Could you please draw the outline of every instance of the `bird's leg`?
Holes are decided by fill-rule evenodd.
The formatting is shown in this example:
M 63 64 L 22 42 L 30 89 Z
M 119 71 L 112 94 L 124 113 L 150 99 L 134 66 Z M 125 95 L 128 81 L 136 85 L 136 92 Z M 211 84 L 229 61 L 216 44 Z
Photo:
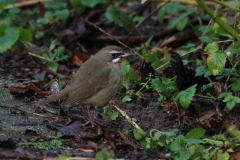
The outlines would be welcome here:
M 87 106 L 87 114 L 89 118 L 89 119 L 88 123 L 87 121 L 84 125 L 90 124 L 89 123 L 89 120 L 90 121 L 92 125 L 92 127 L 94 127 L 94 123 L 93 123 L 91 115 L 89 110 L 90 106 Z M 85 114 L 86 112 L 86 111 L 84 107 L 83 107 Z

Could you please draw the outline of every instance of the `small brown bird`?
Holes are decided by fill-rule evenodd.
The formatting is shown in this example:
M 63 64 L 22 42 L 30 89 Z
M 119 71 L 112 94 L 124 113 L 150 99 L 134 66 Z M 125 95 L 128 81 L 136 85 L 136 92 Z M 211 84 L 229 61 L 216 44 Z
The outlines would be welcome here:
M 120 68 L 121 59 L 128 56 L 132 54 L 124 53 L 119 47 L 113 46 L 109 46 L 102 49 L 97 53 L 85 62 L 79 69 L 75 75 L 64 89 L 58 93 L 40 102 L 42 104 L 44 104 L 56 100 L 60 98 L 67 97 L 65 101 L 64 100 L 64 105 L 68 106 L 74 103 L 78 103 L 82 105 L 86 105 L 91 106 L 91 105 L 100 106 L 104 105 L 114 97 L 121 84 L 122 80 L 122 74 Z M 91 116 L 89 115 L 89 116 L 91 120 Z

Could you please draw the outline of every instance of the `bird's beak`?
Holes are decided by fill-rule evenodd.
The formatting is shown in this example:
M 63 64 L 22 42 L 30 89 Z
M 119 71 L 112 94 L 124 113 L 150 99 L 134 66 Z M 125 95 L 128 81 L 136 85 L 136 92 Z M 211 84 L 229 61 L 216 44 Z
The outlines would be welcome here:
M 121 55 L 121 58 L 128 57 L 126 56 L 131 56 L 133 54 L 127 53 L 123 53 L 125 54 Z

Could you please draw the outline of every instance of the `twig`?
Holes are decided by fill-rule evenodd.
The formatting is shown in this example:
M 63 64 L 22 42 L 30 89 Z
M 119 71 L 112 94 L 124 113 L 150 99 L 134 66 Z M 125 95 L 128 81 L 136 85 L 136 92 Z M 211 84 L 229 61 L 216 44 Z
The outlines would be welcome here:
M 92 26 L 96 28 L 100 31 L 109 36 L 123 46 L 127 48 L 132 51 L 132 52 L 136 54 L 142 59 L 144 59 L 141 55 L 129 47 L 125 44 L 120 41 L 119 41 L 113 36 L 100 28 L 94 24 L 88 21 L 87 23 Z
M 138 28 L 141 24 L 153 14 L 161 8 L 166 4 L 171 1 L 169 0 L 167 0 L 163 3 L 149 14 L 141 21 L 136 25 L 135 26 L 131 31 L 129 34 L 130 35 L 131 35 L 134 29 L 134 28 Z
M 124 115 L 125 119 L 129 120 L 130 123 L 138 130 L 142 130 L 143 132 L 141 133 L 145 133 L 144 134 L 146 133 L 137 125 L 139 124 L 137 124 L 133 121 L 131 119 L 127 114 L 115 105 L 111 105 L 114 106 L 122 115 L 123 117 Z
M 146 51 L 146 53 L 150 53 L 149 52 L 145 44 L 145 43 L 142 38 L 137 29 L 134 27 L 127 21 L 121 18 L 119 19 L 126 23 L 131 27 L 133 28 L 133 31 L 134 29 L 137 33 L 143 44 Z
M 189 5 L 198 5 L 198 2 L 197 4 L 195 0 L 170 0 L 173 1 L 178 2 L 182 4 Z M 206 1 L 205 3 L 209 6 L 213 6 L 217 4 L 213 2 Z M 166 0 L 146 0 L 149 1 L 155 1 L 162 2 Z
M 42 59 L 43 59 L 52 63 L 58 64 L 56 62 L 48 59 L 44 57 L 31 52 L 28 52 L 28 54 L 39 58 Z
M 25 7 L 26 6 L 35 4 L 39 2 L 52 1 L 50 0 L 33 0 L 29 1 L 24 1 L 12 4 L 5 7 L 4 8 L 4 9 L 8 9 L 18 7 Z
M 209 22 L 207 27 L 204 32 L 202 36 L 204 36 L 209 27 L 212 22 L 213 19 L 212 18 Z M 218 5 L 214 12 L 215 13 L 216 13 L 220 6 L 221 5 Z
M 181 127 L 181 122 L 180 118 L 179 111 L 177 103 L 175 103 L 177 109 L 179 122 L 179 127 Z
M 48 116 L 42 115 L 35 113 L 21 110 L 13 106 L 4 106 L 0 105 L 0 107 L 7 108 L 12 108 L 18 110 L 18 111 L 30 114 L 36 115 L 42 117 L 50 118 L 54 119 L 57 117 Z

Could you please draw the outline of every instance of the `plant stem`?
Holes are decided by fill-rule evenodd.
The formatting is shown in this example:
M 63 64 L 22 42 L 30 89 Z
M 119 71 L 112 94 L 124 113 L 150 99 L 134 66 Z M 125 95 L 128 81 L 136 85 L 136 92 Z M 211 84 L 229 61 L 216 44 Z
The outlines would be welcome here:
M 236 8 L 230 5 L 220 1 L 216 0 L 209 0 L 212 1 L 226 7 L 238 12 L 240 12 L 240 9 L 238 8 Z
M 197 96 L 205 98 L 217 100 L 222 101 L 222 99 L 220 99 L 212 97 L 206 96 L 195 94 Z
M 215 13 L 205 4 L 203 0 L 196 0 L 196 1 L 204 10 L 207 14 L 209 14 L 210 17 L 216 22 L 227 32 L 231 35 L 233 35 L 234 38 L 239 39 L 238 33 L 230 26 L 221 19 L 217 14 L 218 13 Z
M 149 81 L 150 83 L 151 79 L 150 77 L 149 79 L 143 86 L 136 94 L 136 95 L 140 94 L 138 93 L 143 90 L 148 83 Z

